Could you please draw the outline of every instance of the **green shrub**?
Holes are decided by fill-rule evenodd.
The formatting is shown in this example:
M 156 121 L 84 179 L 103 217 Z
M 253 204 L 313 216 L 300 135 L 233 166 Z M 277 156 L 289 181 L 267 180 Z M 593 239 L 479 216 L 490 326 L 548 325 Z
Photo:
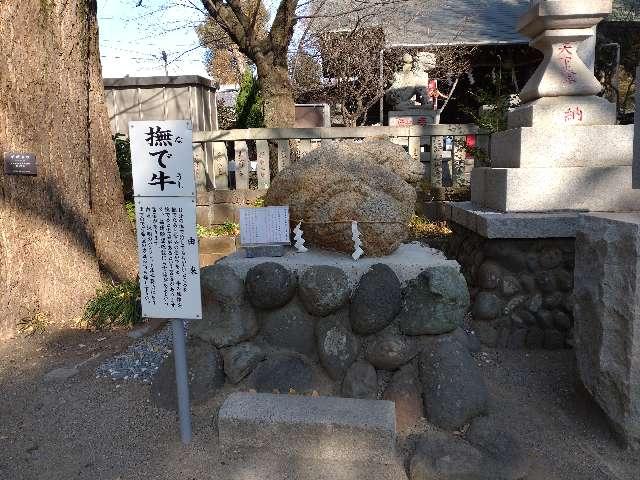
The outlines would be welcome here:
M 136 222 L 136 218 L 135 203 L 132 201 L 128 201 L 130 202 L 125 202 L 125 209 L 128 217 L 133 226 L 135 227 Z
M 208 227 L 200 225 L 196 225 L 196 230 L 198 237 L 208 237 L 231 236 L 235 236 L 239 234 L 239 225 L 235 223 L 231 222 L 225 222 L 225 224 Z
M 142 322 L 140 298 L 141 298 L 140 289 L 138 281 L 128 281 L 120 284 L 116 284 L 108 285 L 98 290 L 95 297 L 86 304 L 83 319 L 88 325 L 100 330 L 117 326 L 122 326 L 129 327 Z
M 236 101 L 236 123 L 235 128 L 243 129 L 246 128 L 259 128 L 264 126 L 264 120 L 262 108 L 262 100 L 257 79 L 254 78 L 251 71 L 247 70 L 243 76 L 239 92 Z

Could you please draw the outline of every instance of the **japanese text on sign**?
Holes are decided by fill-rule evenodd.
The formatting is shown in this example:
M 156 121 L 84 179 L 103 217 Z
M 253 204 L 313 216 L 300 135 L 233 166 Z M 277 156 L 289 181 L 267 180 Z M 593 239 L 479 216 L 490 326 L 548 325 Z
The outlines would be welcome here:
M 171 121 L 145 122 L 130 122 L 129 126 L 131 145 L 131 157 L 136 160 L 133 165 L 134 195 L 139 196 L 195 196 L 195 190 L 192 145 L 192 129 L 190 121 Z
M 240 236 L 242 245 L 277 244 L 290 244 L 289 219 L 289 211 L 288 206 L 274 206 L 263 208 L 240 208 Z

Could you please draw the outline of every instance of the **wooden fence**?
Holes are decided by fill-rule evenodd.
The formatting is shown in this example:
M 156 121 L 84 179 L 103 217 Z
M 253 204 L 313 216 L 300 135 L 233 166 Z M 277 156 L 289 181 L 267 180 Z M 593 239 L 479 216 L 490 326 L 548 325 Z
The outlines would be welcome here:
M 320 145 L 323 141 L 340 140 L 361 140 L 367 138 L 387 137 L 390 141 L 406 146 L 410 155 L 414 158 L 429 164 L 424 173 L 432 186 L 444 186 L 443 178 L 449 176 L 453 185 L 460 185 L 473 162 L 467 158 L 466 135 L 479 135 L 478 146 L 488 145 L 488 136 L 475 125 L 456 124 L 402 127 L 367 127 L 345 128 L 338 127 L 318 128 L 251 129 L 222 130 L 193 132 L 195 162 L 201 167 L 197 172 L 198 190 L 211 189 L 221 190 L 229 188 L 229 162 L 226 142 L 234 142 L 235 189 L 249 189 L 250 163 L 248 142 L 255 142 L 255 154 L 258 189 L 269 189 L 271 176 L 269 143 L 277 144 L 277 172 L 287 167 L 291 162 Z M 443 137 L 454 137 L 453 146 L 450 158 L 448 175 L 443 177 Z M 209 160 L 205 161 L 205 149 L 209 143 L 213 143 L 213 154 Z M 297 152 L 291 152 L 291 144 L 297 144 Z

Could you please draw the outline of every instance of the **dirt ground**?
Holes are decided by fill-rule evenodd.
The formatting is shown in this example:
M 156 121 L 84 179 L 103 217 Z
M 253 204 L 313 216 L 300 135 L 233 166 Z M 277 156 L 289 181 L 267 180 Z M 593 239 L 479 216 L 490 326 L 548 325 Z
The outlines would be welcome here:
M 193 410 L 194 442 L 188 447 L 183 447 L 179 440 L 177 419 L 173 413 L 154 408 L 148 401 L 148 385 L 95 378 L 94 368 L 106 357 L 125 348 L 132 341 L 123 332 L 105 333 L 63 328 L 40 336 L 14 338 L 0 342 L 0 480 L 37 479 L 105 479 L 238 480 L 276 478 L 238 452 L 223 453 L 217 445 L 216 414 L 223 396 Z M 529 450 L 533 463 L 530 480 L 572 479 L 579 480 L 639 479 L 640 455 L 622 450 L 615 442 L 602 413 L 577 385 L 572 351 L 550 352 L 501 351 L 486 350 L 479 356 L 491 393 L 492 411 L 499 415 L 503 423 Z M 80 374 L 63 382 L 46 383 L 42 377 L 53 368 L 73 366 L 92 358 L 80 368 Z M 290 473 L 282 479 L 309 478 L 308 474 Z

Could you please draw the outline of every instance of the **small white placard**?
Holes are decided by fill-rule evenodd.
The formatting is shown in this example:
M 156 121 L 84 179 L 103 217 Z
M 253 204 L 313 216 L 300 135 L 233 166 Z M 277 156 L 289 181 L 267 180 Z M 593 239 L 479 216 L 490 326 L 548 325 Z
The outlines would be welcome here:
M 192 140 L 192 126 L 191 121 L 185 120 L 175 121 L 137 121 L 129 122 L 129 127 L 134 196 L 195 196 L 195 187 Z
M 198 247 L 198 241 L 196 233 L 195 202 L 193 198 L 135 197 L 137 235 L 139 251 L 139 273 L 143 316 L 151 318 L 190 319 L 202 319 L 202 309 Z
M 240 231 L 241 245 L 284 244 L 290 244 L 289 219 L 289 206 L 270 206 L 272 207 L 254 208 L 240 208 Z

